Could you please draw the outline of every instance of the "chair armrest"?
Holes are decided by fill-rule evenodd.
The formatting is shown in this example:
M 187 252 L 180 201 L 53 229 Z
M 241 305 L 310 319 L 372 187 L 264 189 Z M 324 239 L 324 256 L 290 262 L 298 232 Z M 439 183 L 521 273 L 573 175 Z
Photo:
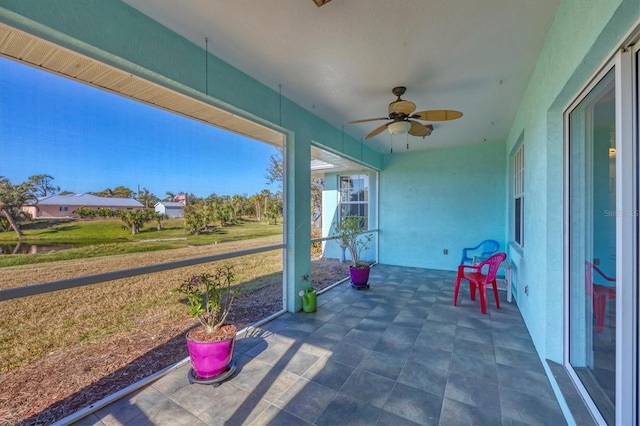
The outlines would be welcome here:
M 593 269 L 601 276 L 605 279 L 610 282 L 615 282 L 615 278 L 607 276 L 599 267 L 594 264 L 592 264 Z
M 462 264 L 458 266 L 458 274 L 464 274 L 465 271 L 463 270 L 468 269 L 473 269 L 477 271 L 479 270 L 481 265 L 472 265 Z

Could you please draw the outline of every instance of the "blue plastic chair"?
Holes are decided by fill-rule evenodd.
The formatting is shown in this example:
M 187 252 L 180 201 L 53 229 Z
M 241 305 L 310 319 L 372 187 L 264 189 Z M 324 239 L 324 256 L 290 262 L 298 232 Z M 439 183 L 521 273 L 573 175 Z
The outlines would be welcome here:
M 497 241 L 493 240 L 485 240 L 481 242 L 481 243 L 474 247 L 467 248 L 463 248 L 461 261 L 460 262 L 460 266 L 466 263 L 473 264 L 474 260 L 474 256 L 476 261 L 480 261 L 484 260 L 488 258 L 499 251 L 500 245 Z M 469 253 L 475 251 L 480 251 L 475 255 Z

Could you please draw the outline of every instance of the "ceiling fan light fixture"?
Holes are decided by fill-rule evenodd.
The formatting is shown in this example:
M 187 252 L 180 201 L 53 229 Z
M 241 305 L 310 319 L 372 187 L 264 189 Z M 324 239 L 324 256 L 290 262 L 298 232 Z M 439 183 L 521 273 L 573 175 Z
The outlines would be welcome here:
M 411 127 L 411 123 L 407 121 L 397 121 L 390 124 L 389 124 L 387 128 L 390 134 L 394 135 L 407 133 Z

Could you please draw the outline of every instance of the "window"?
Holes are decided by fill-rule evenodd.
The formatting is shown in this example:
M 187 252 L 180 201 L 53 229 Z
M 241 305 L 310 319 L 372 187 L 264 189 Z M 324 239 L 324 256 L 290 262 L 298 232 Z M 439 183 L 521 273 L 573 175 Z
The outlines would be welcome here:
M 369 181 L 369 175 L 349 175 L 339 177 L 339 209 L 340 219 L 350 216 L 362 216 L 364 219 L 364 225 L 366 228 L 368 223 Z
M 60 206 L 59 209 L 60 212 L 68 212 L 68 207 L 66 206 Z
M 515 243 L 522 247 L 524 246 L 524 163 L 524 145 L 521 145 L 514 154 L 513 161 L 513 239 Z

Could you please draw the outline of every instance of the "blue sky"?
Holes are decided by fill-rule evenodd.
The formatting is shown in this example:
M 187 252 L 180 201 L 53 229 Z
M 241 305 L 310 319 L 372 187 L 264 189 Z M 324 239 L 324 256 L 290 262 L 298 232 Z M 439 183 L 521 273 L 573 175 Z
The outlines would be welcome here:
M 54 177 L 53 185 L 70 192 L 97 192 L 107 188 L 125 186 L 135 191 L 138 187 L 147 189 L 162 200 L 167 192 L 186 192 L 205 197 L 213 193 L 220 195 L 254 194 L 266 189 L 276 193 L 279 189 L 277 184 L 267 185 L 265 177 L 271 154 L 277 152 L 274 147 L 134 101 L 65 78 L 5 59 L 0 57 L 0 174 L 16 184 L 26 181 L 30 175 L 47 174 Z

